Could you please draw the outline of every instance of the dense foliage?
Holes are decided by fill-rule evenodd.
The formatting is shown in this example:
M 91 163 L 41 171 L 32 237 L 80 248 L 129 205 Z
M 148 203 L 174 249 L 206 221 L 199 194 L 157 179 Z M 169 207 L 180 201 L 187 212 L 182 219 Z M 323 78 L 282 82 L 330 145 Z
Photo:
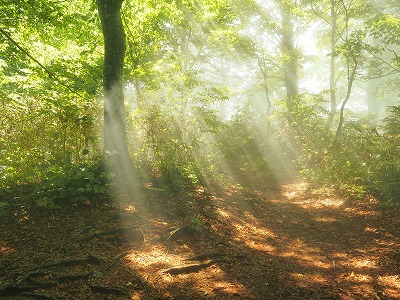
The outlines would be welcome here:
M 399 3 L 377 1 L 319 1 L 269 1 L 267 5 L 257 0 L 139 1 L 124 2 L 122 16 L 127 42 L 124 73 L 126 114 L 129 146 L 135 169 L 145 187 L 177 193 L 202 185 L 210 188 L 229 182 L 249 184 L 256 179 L 268 186 L 279 184 L 299 171 L 301 175 L 321 184 L 334 185 L 353 196 L 362 197 L 369 193 L 379 197 L 386 206 L 400 206 L 400 107 L 399 103 L 400 59 Z M 101 79 L 103 42 L 95 2 L 82 0 L 64 1 L 6 1 L 0 4 L 0 183 L 0 204 L 10 200 L 9 194 L 22 185 L 34 185 L 32 198 L 39 206 L 54 207 L 63 202 L 79 203 L 111 195 L 112 177 L 100 164 L 102 152 Z

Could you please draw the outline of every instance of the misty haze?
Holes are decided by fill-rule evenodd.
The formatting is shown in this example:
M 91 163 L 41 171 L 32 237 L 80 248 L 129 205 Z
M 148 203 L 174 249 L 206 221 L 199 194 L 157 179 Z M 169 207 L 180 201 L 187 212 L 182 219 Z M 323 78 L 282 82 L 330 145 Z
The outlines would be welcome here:
M 248 299 L 259 300 L 338 299 L 400 299 L 400 1 L 396 0 L 56 0 L 1 0 L 0 6 L 0 298 L 12 300 L 130 299 L 135 300 L 178 299 Z

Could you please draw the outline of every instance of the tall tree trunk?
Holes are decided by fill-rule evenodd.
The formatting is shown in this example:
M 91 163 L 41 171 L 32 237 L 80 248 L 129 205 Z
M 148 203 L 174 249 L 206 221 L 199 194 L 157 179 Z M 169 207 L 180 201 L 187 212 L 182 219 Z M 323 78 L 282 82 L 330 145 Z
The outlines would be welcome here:
M 330 0 L 331 9 L 330 10 L 331 24 L 330 47 L 331 54 L 330 59 L 330 108 L 329 115 L 327 123 L 327 127 L 330 128 L 336 113 L 337 106 L 336 91 L 335 73 L 336 63 L 336 57 L 334 53 L 336 45 L 337 39 L 337 33 L 336 35 L 337 27 L 337 14 L 336 9 L 335 0 Z
M 298 99 L 299 94 L 298 81 L 299 58 L 298 51 L 295 46 L 295 36 L 293 18 L 295 17 L 291 11 L 292 7 L 290 2 L 285 0 L 280 0 L 280 8 L 282 20 L 282 27 L 280 48 L 283 58 L 282 66 L 284 75 L 284 82 L 286 90 L 287 119 L 290 127 L 294 130 L 295 135 L 289 135 L 289 139 L 293 145 L 297 144 L 295 134 L 298 138 L 303 139 L 304 136 L 301 129 L 298 125 L 294 114 L 295 110 L 295 103 Z
M 270 98 L 269 91 L 268 78 L 267 69 L 264 62 L 261 62 L 259 59 L 259 65 L 263 78 L 263 80 L 265 95 L 267 103 L 267 115 L 270 116 L 272 107 L 272 103 Z
M 124 58 L 126 47 L 126 39 L 120 13 L 123 0 L 97 0 L 98 9 L 103 31 L 104 41 L 104 56 L 103 79 L 104 107 L 104 156 L 107 165 L 112 172 L 116 174 L 116 181 L 120 183 L 125 180 L 125 184 L 129 185 L 128 181 L 132 172 L 132 163 L 127 144 L 126 135 L 123 75 Z
M 290 11 L 290 7 L 286 2 L 282 2 L 280 6 L 281 13 L 282 17 L 282 32 L 281 49 L 283 56 L 283 64 L 284 80 L 287 94 L 286 99 L 289 111 L 292 107 L 292 103 L 294 99 L 298 96 L 299 92 L 298 87 L 298 67 L 299 63 L 297 51 L 294 44 L 294 30 L 293 26 L 292 15 Z

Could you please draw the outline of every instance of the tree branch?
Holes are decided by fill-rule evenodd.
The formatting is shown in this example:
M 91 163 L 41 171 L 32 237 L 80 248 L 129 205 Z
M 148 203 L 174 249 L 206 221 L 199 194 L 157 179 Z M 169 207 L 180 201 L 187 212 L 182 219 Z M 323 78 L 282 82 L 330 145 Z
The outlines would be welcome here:
M 5 30 L 0 27 L 0 33 L 6 37 L 11 43 L 23 53 L 29 57 L 32 60 L 42 69 L 47 73 L 50 78 L 54 79 L 54 80 L 74 94 L 80 97 L 81 98 L 85 99 L 85 97 L 83 96 L 75 90 L 71 88 L 71 87 L 64 83 L 62 81 L 56 74 L 51 71 L 34 57 L 24 48 L 8 34 Z

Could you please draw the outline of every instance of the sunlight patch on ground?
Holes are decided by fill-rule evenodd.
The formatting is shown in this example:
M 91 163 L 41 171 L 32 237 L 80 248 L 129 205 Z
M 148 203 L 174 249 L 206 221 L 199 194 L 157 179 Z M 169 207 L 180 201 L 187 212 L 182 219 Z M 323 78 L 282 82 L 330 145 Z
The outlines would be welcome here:
M 217 201 L 221 202 L 225 200 L 224 198 L 216 196 L 217 195 L 211 195 L 210 198 L 211 200 L 216 201 Z
M 211 296 L 216 296 L 216 292 L 223 292 L 224 294 L 239 295 L 243 295 L 247 293 L 246 288 L 241 284 L 235 281 L 233 282 L 226 280 L 226 273 L 220 268 L 216 265 L 215 265 L 196 273 L 185 274 L 174 276 L 167 274 L 163 274 L 162 279 L 163 277 L 164 282 L 174 285 L 181 283 L 184 283 L 189 281 L 192 282 L 196 290 L 201 294 Z
M 332 267 L 334 263 L 328 262 L 327 262 L 325 258 L 321 256 L 311 254 L 303 253 L 299 254 L 298 252 L 294 251 L 288 251 L 280 255 L 281 257 L 285 257 L 294 258 L 301 264 L 305 266 L 311 266 L 316 267 L 322 269 L 327 269 Z
M 331 256 L 334 261 L 336 266 L 346 268 L 350 268 L 356 270 L 367 270 L 376 269 L 380 268 L 378 263 L 379 259 L 378 257 L 371 256 L 355 257 L 351 257 L 349 254 L 345 253 L 335 253 Z
M 231 224 L 235 229 L 237 234 L 237 238 L 241 240 L 248 240 L 253 237 L 259 239 L 276 238 L 275 233 L 270 230 L 266 228 L 257 226 L 258 220 L 251 213 L 247 212 L 243 212 L 245 218 L 251 222 L 250 223 L 243 220 L 245 219 L 243 218 L 240 219 L 232 214 L 232 213 L 217 207 L 216 211 L 219 215 L 225 219 L 230 219 Z
M 275 234 L 271 231 L 265 228 L 259 228 L 251 224 L 244 222 L 240 224 L 236 222 L 231 222 L 236 232 L 236 236 L 235 239 L 238 240 L 243 241 L 245 244 L 254 249 L 259 250 L 270 252 L 271 251 L 275 251 L 275 247 L 269 245 L 263 240 L 271 239 L 275 239 Z
M 321 275 L 319 274 L 314 274 L 316 275 L 311 274 L 293 273 L 290 275 L 296 280 L 297 284 L 302 287 L 307 287 L 316 283 L 323 285 L 328 285 L 328 280 Z
M 246 222 L 242 221 L 243 222 L 232 222 L 231 224 L 234 228 L 236 233 L 235 240 L 242 242 L 248 247 L 255 250 L 270 253 L 274 252 L 278 249 L 267 242 L 269 240 L 275 240 L 276 236 L 274 232 L 266 228 L 256 226 Z
M 372 211 L 364 210 L 354 207 L 350 207 L 345 209 L 346 212 L 351 212 L 349 213 L 354 214 L 362 216 L 378 216 L 378 212 L 376 211 Z
M 259 228 L 249 223 L 245 222 L 243 222 L 243 225 L 238 224 L 234 224 L 235 228 L 239 231 L 247 235 L 250 234 L 250 235 L 254 235 L 258 237 L 271 238 L 275 238 L 275 234 L 271 231 L 265 228 Z
M 344 204 L 344 200 L 333 196 L 328 192 L 324 193 L 324 198 L 319 195 L 308 194 L 309 183 L 303 182 L 296 182 L 298 183 L 288 184 L 283 187 L 282 195 L 286 197 L 290 202 L 299 206 L 305 209 L 319 209 L 328 207 L 333 208 L 339 208 Z
M 331 256 L 331 257 L 336 258 L 347 259 L 348 255 L 347 253 L 337 252 L 336 253 L 332 253 Z
M 139 251 L 133 251 L 124 258 L 129 261 L 132 268 L 143 280 L 149 284 L 163 289 L 172 293 L 172 289 L 179 289 L 179 285 L 187 286 L 189 282 L 199 294 L 214 296 L 218 291 L 234 295 L 241 295 L 246 294 L 246 288 L 238 282 L 231 282 L 226 279 L 226 273 L 216 264 L 212 265 L 197 272 L 185 274 L 173 275 L 164 272 L 170 268 L 188 266 L 192 264 L 185 261 L 186 255 L 184 256 L 175 254 L 167 253 L 165 249 L 153 247 L 151 250 L 145 252 Z M 187 252 L 191 250 L 186 249 Z
M 221 269 L 214 265 L 209 272 L 208 270 L 205 281 L 202 274 L 198 274 L 190 275 L 194 280 L 195 278 L 196 286 L 197 290 L 202 292 L 203 295 L 216 296 L 216 292 L 222 292 L 225 294 L 229 294 L 233 296 L 243 295 L 247 294 L 246 288 L 241 284 L 237 282 L 232 282 L 224 280 L 225 274 Z
M 374 269 L 378 267 L 376 261 L 377 258 L 353 258 L 348 261 L 349 265 L 351 265 L 355 268 L 360 269 Z
M 152 251 L 147 252 L 133 251 L 125 257 L 130 261 L 137 267 L 145 269 L 150 268 L 163 269 L 168 268 L 174 265 L 180 264 L 182 261 L 182 257 L 179 255 L 166 254 L 164 249 L 153 248 Z
M 250 220 L 252 222 L 257 224 L 258 223 L 258 219 L 254 216 L 253 215 L 252 213 L 246 211 L 242 213 L 244 214 L 244 216 L 248 219 L 246 220 Z
M 377 228 L 367 227 L 364 229 L 367 233 L 368 232 L 379 234 L 379 230 Z
M 245 294 L 245 290 L 243 286 L 237 283 L 230 283 L 225 281 L 222 281 L 214 283 L 211 291 L 213 292 L 222 290 L 226 293 L 228 293 L 234 295 L 240 295 Z M 212 294 L 209 292 L 207 292 L 207 294 Z
M 225 210 L 223 210 L 219 208 L 216 209 L 216 210 L 219 215 L 226 219 L 229 218 L 233 217 L 232 216 L 230 213 Z
M 282 195 L 286 197 L 287 199 L 291 200 L 295 198 L 300 197 L 304 194 L 307 189 L 309 185 L 308 183 L 304 182 L 297 182 L 299 183 L 295 183 L 284 185 L 282 188 Z
M 376 239 L 375 240 L 378 244 L 382 246 L 393 247 L 397 247 L 400 245 L 390 240 Z
M 339 280 L 340 281 L 348 281 L 354 283 L 371 283 L 373 282 L 373 278 L 369 275 L 364 274 L 360 274 L 352 272 L 351 273 L 341 274 L 340 273 Z
M 376 257 L 356 257 L 352 258 L 347 257 L 346 260 L 344 260 L 340 262 L 337 264 L 344 267 L 348 267 L 356 269 L 376 269 L 379 267 L 377 263 L 378 258 Z
M 317 222 L 328 223 L 336 222 L 337 220 L 336 218 L 326 217 L 315 217 L 311 219 L 315 221 Z
M 123 212 L 127 214 L 132 214 L 137 210 L 135 206 L 133 205 L 123 205 L 122 208 Z
M 311 266 L 323 269 L 333 268 L 333 262 L 329 260 L 325 257 L 320 254 L 320 249 L 318 248 L 307 246 L 303 241 L 297 241 L 288 245 L 287 248 L 288 250 L 280 254 L 281 257 L 289 258 L 293 258 L 297 260 L 299 264 L 306 266 Z
M 375 281 L 373 277 L 367 274 L 361 274 L 353 272 L 349 272 L 351 273 L 346 273 L 340 274 L 338 278 L 337 277 L 337 282 L 341 285 L 347 286 L 349 287 L 341 290 L 344 294 L 342 294 L 342 299 L 350 300 L 355 299 L 376 299 L 380 300 L 381 298 L 377 296 L 374 286 L 375 286 Z
M 241 190 L 242 188 L 240 186 L 228 185 L 230 186 L 226 187 L 224 191 L 227 196 L 233 196 L 236 192 L 237 190 Z
M 246 246 L 250 248 L 255 250 L 269 253 L 273 253 L 277 251 L 277 248 L 268 244 L 255 241 L 251 240 L 245 240 L 244 242 Z
M 400 299 L 400 275 L 390 275 L 386 276 L 379 276 L 377 280 L 378 284 L 384 287 L 385 287 L 385 292 L 386 296 L 391 297 L 394 299 Z
M 12 248 L 5 245 L 0 245 L 0 253 L 4 255 L 6 255 L 16 251 L 16 250 Z
M 344 200 L 339 199 L 335 198 L 323 198 L 325 199 L 311 198 L 313 199 L 308 199 L 296 201 L 292 202 L 292 203 L 296 204 L 305 209 L 319 209 L 327 207 L 335 208 L 339 208 L 340 207 L 344 204 Z

